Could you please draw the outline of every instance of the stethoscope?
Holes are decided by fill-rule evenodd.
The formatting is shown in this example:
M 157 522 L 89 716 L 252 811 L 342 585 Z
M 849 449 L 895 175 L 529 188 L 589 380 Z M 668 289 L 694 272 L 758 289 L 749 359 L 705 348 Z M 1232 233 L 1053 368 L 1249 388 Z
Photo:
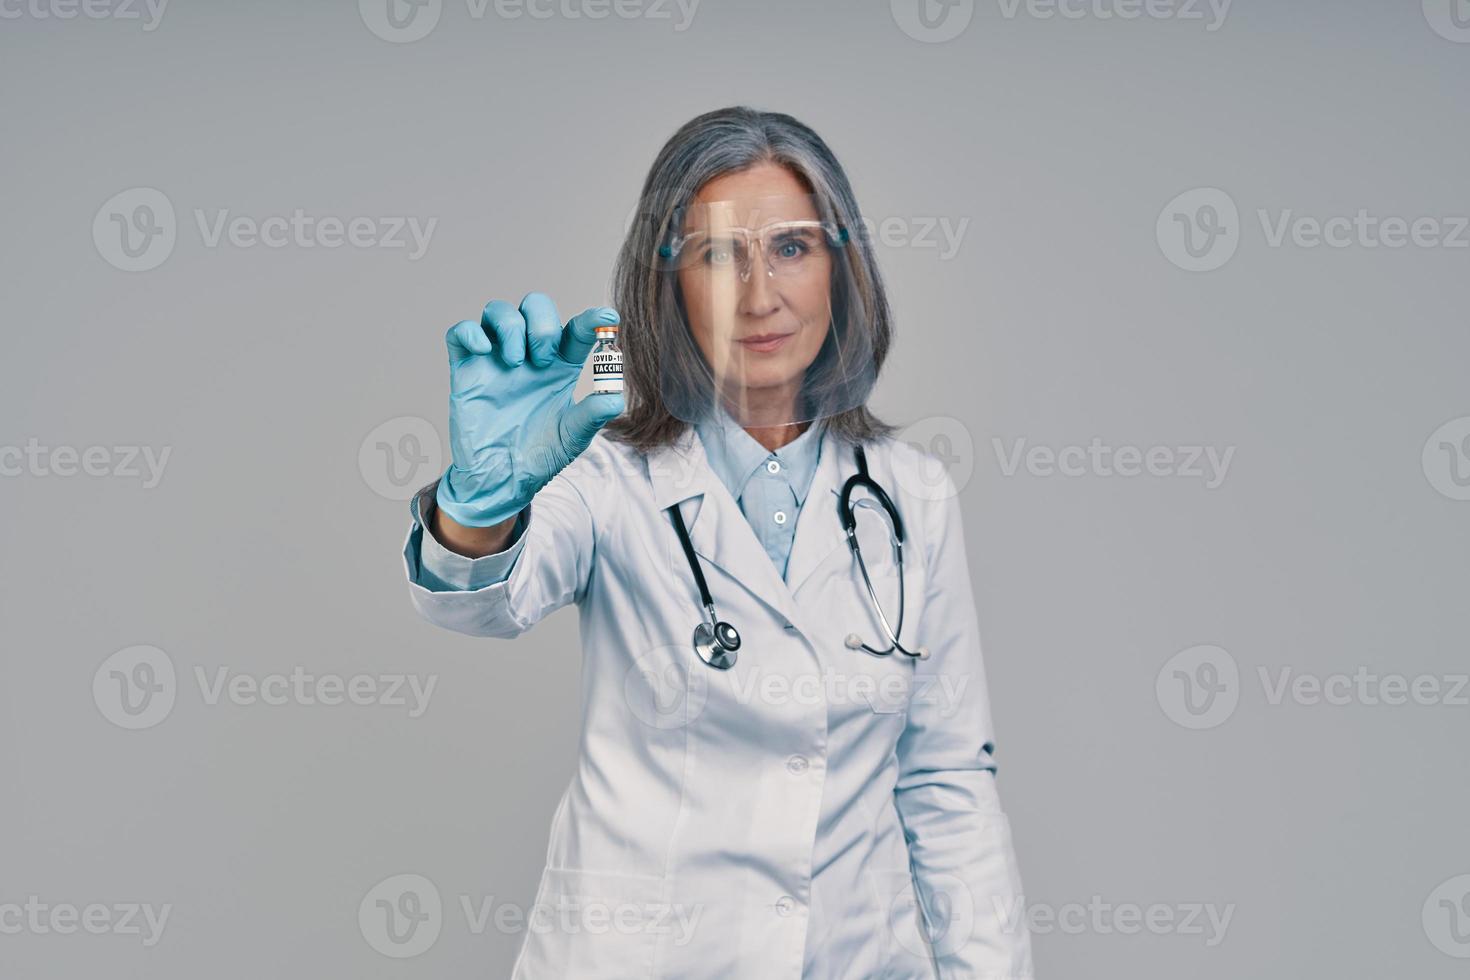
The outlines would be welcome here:
M 886 656 L 897 650 L 910 657 L 924 659 L 929 656 L 928 648 L 922 645 L 911 651 L 900 643 L 904 612 L 904 589 L 903 556 L 904 526 L 898 511 L 882 487 L 869 476 L 864 450 L 858 445 L 854 450 L 859 471 L 846 481 L 839 496 L 838 513 L 852 554 L 857 560 L 870 601 L 890 642 L 888 648 L 880 649 L 866 645 L 856 633 L 846 636 L 845 645 L 851 649 L 862 649 L 876 656 Z M 850 496 L 860 486 L 872 493 L 888 516 L 899 575 L 899 603 L 896 629 L 891 627 L 874 590 L 856 535 L 856 512 Z M 713 668 L 727 670 L 736 663 L 741 640 L 738 630 L 730 623 L 719 620 L 705 577 L 676 503 L 668 508 L 681 544 L 696 582 L 707 618 L 696 626 L 693 635 L 693 646 L 698 658 Z

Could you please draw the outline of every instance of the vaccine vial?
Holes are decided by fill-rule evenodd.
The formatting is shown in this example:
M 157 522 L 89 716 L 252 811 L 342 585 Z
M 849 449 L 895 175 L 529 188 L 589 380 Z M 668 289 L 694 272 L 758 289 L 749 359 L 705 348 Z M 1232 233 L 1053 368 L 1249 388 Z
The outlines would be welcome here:
M 623 354 L 617 341 L 618 325 L 598 325 L 595 330 L 596 344 L 591 352 L 592 376 L 592 393 L 623 393 Z

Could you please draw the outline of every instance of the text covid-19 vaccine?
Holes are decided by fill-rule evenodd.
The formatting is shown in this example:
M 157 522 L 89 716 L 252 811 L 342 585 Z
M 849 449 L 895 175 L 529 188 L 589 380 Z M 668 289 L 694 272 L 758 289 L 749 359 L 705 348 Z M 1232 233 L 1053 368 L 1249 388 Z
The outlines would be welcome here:
M 623 354 L 617 341 L 618 325 L 598 325 L 595 330 L 596 344 L 591 352 L 592 373 L 592 393 L 623 393 Z

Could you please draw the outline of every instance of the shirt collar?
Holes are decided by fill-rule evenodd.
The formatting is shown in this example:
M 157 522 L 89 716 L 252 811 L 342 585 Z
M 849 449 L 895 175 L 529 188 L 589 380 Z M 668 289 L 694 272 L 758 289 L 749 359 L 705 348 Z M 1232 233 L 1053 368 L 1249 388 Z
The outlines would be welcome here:
M 694 425 L 703 444 L 711 468 L 736 500 L 740 499 L 749 480 L 772 456 L 782 463 L 799 505 L 803 502 L 815 474 L 822 438 L 825 433 L 825 420 L 815 421 L 793 441 L 773 451 L 768 450 L 735 421 L 721 404 L 710 417 Z

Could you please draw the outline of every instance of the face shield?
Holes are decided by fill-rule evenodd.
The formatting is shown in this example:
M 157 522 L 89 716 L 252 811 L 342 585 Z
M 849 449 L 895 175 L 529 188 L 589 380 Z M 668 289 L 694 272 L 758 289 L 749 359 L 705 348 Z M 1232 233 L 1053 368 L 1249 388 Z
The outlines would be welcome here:
M 692 423 L 704 420 L 721 406 L 740 425 L 748 427 L 814 422 L 866 404 L 876 378 L 872 289 L 850 232 L 812 195 L 697 203 L 675 211 L 653 259 L 661 275 L 661 307 L 671 312 L 660 327 L 660 389 L 665 406 L 679 419 Z

